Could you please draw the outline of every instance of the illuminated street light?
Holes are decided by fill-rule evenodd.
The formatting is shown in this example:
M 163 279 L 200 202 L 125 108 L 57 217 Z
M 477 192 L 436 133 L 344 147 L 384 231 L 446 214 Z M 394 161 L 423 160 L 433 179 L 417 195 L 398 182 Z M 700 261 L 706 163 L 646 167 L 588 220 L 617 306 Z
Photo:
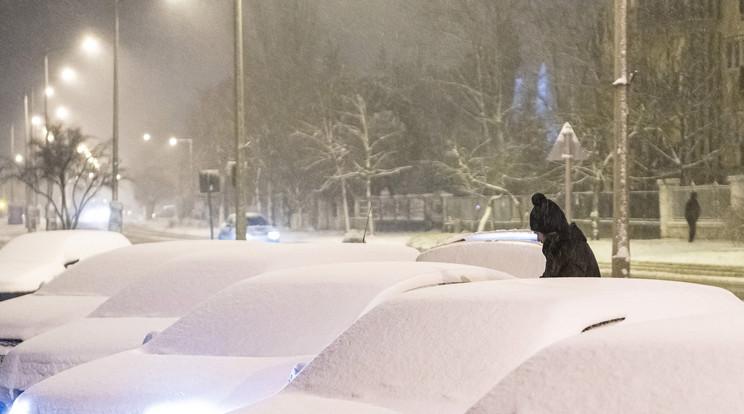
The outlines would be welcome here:
M 47 136 L 47 141 L 51 143 L 52 142 L 54 142 L 55 138 L 53 134 L 52 133 L 48 133 Z
M 56 109 L 56 117 L 60 119 L 60 120 L 64 120 L 69 116 L 69 112 L 67 108 L 62 106 L 61 106 Z
M 37 116 L 33 116 L 31 120 L 32 125 L 37 126 L 38 126 L 42 124 L 42 120 L 41 117 Z
M 71 82 L 75 80 L 77 76 L 76 72 L 71 68 L 69 67 L 64 67 L 61 72 L 60 75 L 63 81 L 67 82 Z
M 54 90 L 52 87 L 48 86 L 46 87 L 45 88 L 45 96 L 48 97 L 52 97 L 54 94 Z
M 23 162 L 23 155 L 19 154 L 18 153 L 15 157 L 15 162 L 19 164 Z
M 143 136 L 143 140 L 146 141 L 150 141 L 151 137 L 152 136 L 148 133 L 145 133 Z
M 86 36 L 82 44 L 82 47 L 87 53 L 94 54 L 99 52 L 101 48 L 100 46 L 100 42 L 95 38 L 91 36 Z

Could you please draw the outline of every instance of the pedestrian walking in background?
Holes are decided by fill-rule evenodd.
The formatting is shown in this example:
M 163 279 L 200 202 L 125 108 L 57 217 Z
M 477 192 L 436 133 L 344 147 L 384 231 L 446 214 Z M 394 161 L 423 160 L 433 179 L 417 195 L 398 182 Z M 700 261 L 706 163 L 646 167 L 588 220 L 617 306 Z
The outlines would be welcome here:
M 696 224 L 701 212 L 701 208 L 697 199 L 697 194 L 694 190 L 690 193 L 690 197 L 685 206 L 685 218 L 688 224 L 689 228 L 689 242 L 693 242 L 696 234 Z

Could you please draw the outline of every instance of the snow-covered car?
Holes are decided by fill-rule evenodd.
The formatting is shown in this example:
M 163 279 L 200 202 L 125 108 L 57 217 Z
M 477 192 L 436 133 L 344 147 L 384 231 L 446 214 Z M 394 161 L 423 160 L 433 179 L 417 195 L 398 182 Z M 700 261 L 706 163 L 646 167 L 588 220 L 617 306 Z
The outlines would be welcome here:
M 249 211 L 246 215 L 247 228 L 246 229 L 246 240 L 252 241 L 273 242 L 280 242 L 280 231 L 275 227 L 270 225 L 264 216 L 260 214 Z M 226 240 L 236 240 L 236 227 L 235 223 L 236 219 L 235 214 L 230 214 L 222 225 L 217 239 Z
M 744 304 L 728 291 L 708 286 L 655 280 L 583 278 L 558 278 L 554 279 L 523 279 L 441 286 L 407 292 L 378 306 L 362 317 L 310 362 L 281 392 L 259 403 L 234 411 L 238 413 L 336 413 L 349 412 L 380 413 L 463 413 L 509 373 L 540 350 L 563 339 L 582 335 L 609 325 L 626 325 L 686 315 L 712 313 L 721 311 L 744 312 Z M 594 358 L 602 359 L 602 351 L 594 350 Z M 577 357 L 575 363 L 585 365 L 584 357 Z
M 211 248 L 219 248 L 223 242 L 217 242 L 209 240 L 194 240 L 137 244 L 116 249 L 90 257 L 71 267 L 33 293 L 0 302 L 0 362 L 10 349 L 25 340 L 76 319 L 83 318 L 120 289 L 136 280 L 150 269 L 175 257 Z
M 307 362 L 360 316 L 380 303 L 403 292 L 442 284 L 513 278 L 505 273 L 479 267 L 440 263 L 418 263 L 412 262 L 360 262 L 310 266 L 266 273 L 231 286 L 203 303 L 140 348 L 87 363 L 60 373 L 29 388 L 21 397 L 19 405 L 29 408 L 26 412 L 125 413 L 224 412 L 268 397 L 287 383 L 295 365 Z
M 269 244 L 250 244 L 224 241 L 215 243 L 220 246 L 173 259 L 149 270 L 135 282 L 121 289 L 84 318 L 79 319 L 24 341 L 8 352 L 0 368 L 0 402 L 8 405 L 22 392 L 33 384 L 72 366 L 126 350 L 138 347 L 149 332 L 163 330 L 197 304 L 227 286 L 268 271 L 313 264 L 358 261 L 400 260 L 413 263 L 417 250 L 405 246 L 369 245 Z
M 19 235 L 12 239 L 0 249 L 0 300 L 6 299 L 36 291 L 43 284 L 49 282 L 61 273 L 68 267 L 99 253 L 125 246 L 131 245 L 130 241 L 123 235 L 117 232 L 85 230 L 61 230 L 57 231 L 36 232 Z
M 516 368 L 470 409 L 467 414 L 504 413 L 561 413 L 584 414 L 604 413 L 613 414 L 636 413 L 674 414 L 683 413 L 740 413 L 744 404 L 744 335 L 744 312 L 734 311 L 607 327 L 565 339 L 544 349 Z
M 473 233 L 460 235 L 448 241 L 423 252 L 418 256 L 417 261 L 430 261 L 466 264 L 486 267 L 506 272 L 520 278 L 536 278 L 544 273 L 546 260 L 542 252 L 542 243 L 538 242 L 537 234 L 528 230 L 503 230 L 489 232 Z

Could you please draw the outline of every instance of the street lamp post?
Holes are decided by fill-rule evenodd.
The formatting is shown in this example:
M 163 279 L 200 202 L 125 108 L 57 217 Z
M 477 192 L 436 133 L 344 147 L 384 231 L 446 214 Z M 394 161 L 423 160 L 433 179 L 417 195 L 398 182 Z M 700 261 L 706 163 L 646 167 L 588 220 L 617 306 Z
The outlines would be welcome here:
M 243 82 L 244 78 L 243 55 L 242 6 L 242 0 L 235 0 L 234 20 L 234 44 L 235 48 L 234 52 L 235 74 L 235 152 L 236 169 L 235 192 L 236 216 L 236 240 L 246 240 L 246 236 L 247 228 L 243 185 L 244 169 L 241 155 L 241 151 L 243 146 L 244 128 L 244 87 Z
M 112 144 L 112 197 L 109 224 L 109 230 L 114 231 L 121 232 L 122 228 L 122 215 L 123 205 L 118 199 L 118 176 L 119 178 L 118 167 L 119 160 L 118 151 L 118 94 L 118 57 L 119 35 L 119 0 L 114 0 L 114 24 L 113 67 L 113 121 Z

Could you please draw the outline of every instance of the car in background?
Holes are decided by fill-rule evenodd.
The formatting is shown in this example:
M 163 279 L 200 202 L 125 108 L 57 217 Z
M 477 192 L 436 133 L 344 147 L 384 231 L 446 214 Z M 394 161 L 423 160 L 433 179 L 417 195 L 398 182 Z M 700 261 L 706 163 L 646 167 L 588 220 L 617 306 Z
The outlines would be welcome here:
M 212 241 L 221 248 L 213 248 L 176 258 L 148 270 L 137 281 L 121 289 L 84 318 L 76 320 L 27 340 L 10 350 L 0 366 L 0 401 L 7 406 L 22 392 L 35 383 L 56 373 L 82 363 L 138 347 L 149 332 L 163 330 L 196 305 L 227 286 L 269 271 L 322 263 L 390 260 L 403 267 L 406 262 L 414 263 L 417 251 L 406 246 L 374 245 L 264 244 L 250 245 L 242 242 Z M 228 306 L 225 310 L 227 316 L 232 312 Z M 293 295 L 284 298 L 291 301 Z
M 280 233 L 278 229 L 270 225 L 263 215 L 253 212 L 248 212 L 246 215 L 247 226 L 246 233 L 246 240 L 252 241 L 275 242 L 280 242 Z M 222 225 L 217 239 L 226 240 L 236 240 L 235 214 L 230 214 Z
M 495 231 L 474 233 L 459 235 L 420 254 L 416 261 L 430 261 L 456 263 L 487 267 L 505 272 L 521 278 L 536 278 L 544 273 L 546 260 L 536 233 L 529 230 L 499 230 Z
M 97 254 L 110 250 L 131 245 L 130 241 L 122 234 L 117 232 L 86 230 L 59 230 L 27 233 L 17 236 L 12 239 L 0 249 L 0 300 L 6 299 L 26 294 L 37 290 L 42 285 L 51 281 L 68 267 Z
M 505 279 L 514 279 L 509 275 L 491 269 L 444 263 L 390 262 L 367 261 L 309 266 L 265 273 L 231 286 L 201 304 L 160 334 L 150 335 L 152 339 L 139 349 L 110 356 L 62 372 L 29 388 L 21 397 L 31 405 L 32 412 L 129 413 L 224 412 L 268 397 L 285 385 L 296 365 L 306 363 L 332 341 L 361 315 L 388 299 L 410 290 L 426 289 L 443 284 Z
M 583 414 L 604 413 L 613 414 L 636 413 L 672 414 L 685 413 L 740 413 L 744 404 L 744 393 L 741 386 L 744 380 L 744 311 L 715 313 L 625 325 L 621 324 L 598 329 L 557 342 L 539 352 L 523 363 L 497 384 L 469 410 L 467 414 L 506 413 L 562 413 Z
M 152 219 L 157 219 L 161 218 L 170 219 L 176 218 L 177 214 L 176 205 L 165 205 L 157 208 L 152 214 Z
M 559 341 L 618 326 L 640 324 L 648 321 L 722 312 L 744 313 L 744 303 L 724 289 L 694 284 L 656 280 L 593 278 L 534 278 L 505 280 L 440 286 L 406 292 L 377 306 L 357 321 L 319 354 L 279 393 L 254 405 L 233 411 L 240 414 L 325 413 L 463 413 L 512 371 L 538 352 Z M 564 361 L 590 369 L 594 360 L 603 359 L 604 347 L 585 350 L 589 357 L 579 354 Z M 622 383 L 629 378 L 636 381 L 632 370 L 625 376 L 619 376 L 617 388 L 602 389 L 629 398 L 636 398 L 637 393 L 626 393 Z M 638 389 L 651 395 L 657 384 L 651 381 Z M 578 387 L 572 391 L 579 399 L 585 387 Z M 614 376 L 613 369 L 602 370 L 605 375 Z M 524 383 L 525 392 L 531 392 L 529 383 Z M 694 374 L 688 381 L 696 384 Z M 561 412 L 565 411 L 538 411 L 524 412 Z M 653 410 L 627 412 L 657 412 Z

